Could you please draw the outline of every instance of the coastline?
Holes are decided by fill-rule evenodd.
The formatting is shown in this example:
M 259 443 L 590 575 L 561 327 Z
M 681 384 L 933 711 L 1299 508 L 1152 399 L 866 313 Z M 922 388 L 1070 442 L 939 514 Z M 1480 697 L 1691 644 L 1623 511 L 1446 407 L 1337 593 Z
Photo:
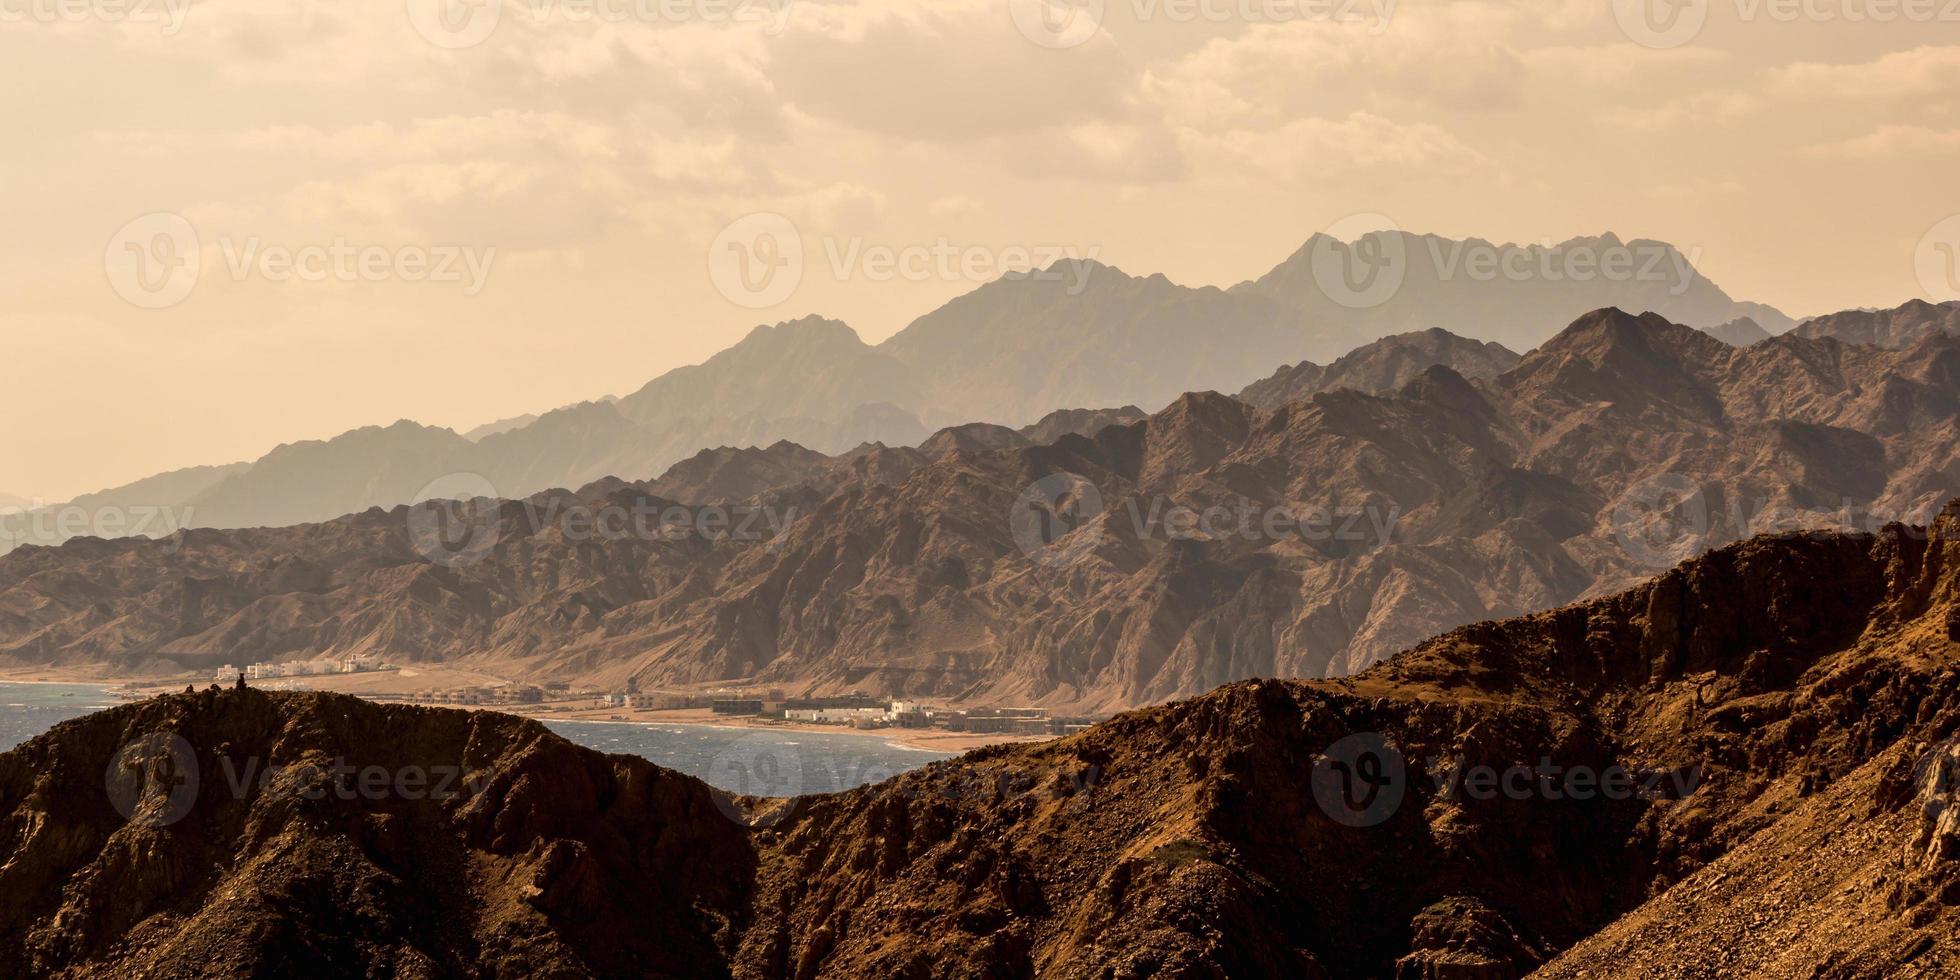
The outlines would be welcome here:
M 1053 736 L 955 732 L 937 728 L 919 729 L 898 728 L 856 729 L 845 726 L 715 714 L 711 709 L 638 709 L 591 706 L 587 701 L 558 701 L 539 704 L 418 705 L 423 707 L 497 711 L 536 720 L 657 726 L 664 725 L 876 738 L 897 749 L 957 755 L 996 744 L 1027 744 L 1050 740 Z M 307 689 L 351 694 L 384 703 L 419 704 L 401 696 L 401 688 L 458 687 L 502 680 L 478 672 L 436 667 L 306 677 Z M 201 689 L 215 682 L 211 679 L 113 678 L 83 669 L 41 668 L 23 669 L 16 674 L 0 672 L 0 683 L 85 686 L 99 688 L 109 697 L 127 700 L 180 691 L 185 683 Z
M 744 716 L 715 715 L 710 709 L 641 709 L 582 707 L 561 702 L 538 705 L 427 705 L 434 707 L 498 711 L 536 720 L 655 727 L 665 726 L 861 737 L 881 740 L 894 748 L 954 755 L 997 744 L 1029 744 L 1049 740 L 1053 737 L 957 732 L 940 729 L 910 729 L 893 727 L 866 729 Z

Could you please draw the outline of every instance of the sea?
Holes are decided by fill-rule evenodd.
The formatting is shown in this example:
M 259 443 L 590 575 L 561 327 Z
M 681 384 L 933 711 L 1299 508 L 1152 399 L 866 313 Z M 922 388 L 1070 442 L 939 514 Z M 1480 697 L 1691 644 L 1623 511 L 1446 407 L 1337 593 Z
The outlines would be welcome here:
M 841 791 L 876 782 L 943 758 L 948 754 L 902 746 L 877 735 L 762 730 L 733 727 L 615 722 L 545 721 L 548 728 L 576 744 L 607 753 L 636 755 L 732 792 L 760 796 L 787 796 Z M 0 683 L 0 752 L 47 731 L 56 724 L 121 702 L 102 688 L 82 685 Z

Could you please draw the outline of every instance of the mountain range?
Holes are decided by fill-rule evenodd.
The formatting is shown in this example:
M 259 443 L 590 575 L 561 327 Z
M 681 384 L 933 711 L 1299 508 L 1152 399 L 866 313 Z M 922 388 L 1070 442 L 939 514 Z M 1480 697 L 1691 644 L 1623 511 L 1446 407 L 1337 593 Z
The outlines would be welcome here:
M 609 478 L 646 479 L 705 448 L 766 446 L 784 439 L 830 455 L 868 443 L 911 447 L 946 427 L 978 422 L 1019 428 L 1057 410 L 1131 405 L 1158 411 L 1187 391 L 1242 389 L 1285 362 L 1329 362 L 1384 337 L 1441 328 L 1520 351 L 1537 346 L 1588 310 L 1612 306 L 1712 329 L 1750 315 L 1776 333 L 1790 327 L 1790 319 L 1759 304 L 1737 302 L 1695 271 L 1687 255 L 1664 243 L 1605 235 L 1550 245 L 1518 246 L 1399 233 L 1374 233 L 1347 244 L 1318 234 L 1267 274 L 1229 289 L 1183 287 L 1158 274 L 1140 278 L 1096 262 L 1009 275 L 958 297 L 874 346 L 841 322 L 814 316 L 760 328 L 705 362 L 668 371 L 635 392 L 486 424 L 461 434 L 408 421 L 280 446 L 254 462 L 179 471 L 90 495 L 58 509 L 95 536 L 166 533 L 180 526 L 235 528 L 290 525 L 408 503 L 464 485 L 507 498 Z M 1389 274 L 1397 288 L 1356 307 L 1332 270 L 1360 265 Z M 0 537 L 0 551 L 19 544 L 56 544 L 75 533 L 48 519 Z M 162 515 L 135 532 L 119 512 L 133 507 Z
M 1 756 L 0 969 L 9 975 L 716 976 L 775 980 L 862 977 L 1594 977 L 1937 978 L 1960 972 L 1960 501 L 1931 526 L 1760 537 L 1689 561 L 1629 591 L 1556 610 L 1447 632 L 1351 679 L 1237 682 L 1196 698 L 1129 713 L 1065 739 L 982 750 L 844 793 L 782 800 L 735 796 L 636 757 L 580 749 L 534 722 L 491 713 L 377 704 L 343 696 L 212 689 L 150 699 L 69 721 Z
M 1960 335 L 1960 301 L 1933 304 L 1920 300 L 1913 300 L 1895 309 L 1850 311 L 1813 318 L 1796 327 L 1794 332 L 1805 337 L 1830 337 L 1844 342 L 1897 349 L 1911 346 L 1933 334 Z
M 372 653 L 400 662 L 443 660 L 501 674 L 653 689 L 749 685 L 817 692 L 847 690 L 1107 711 L 1192 695 L 1244 677 L 1349 675 L 1441 630 L 1620 590 L 1690 555 L 1757 533 L 1803 526 L 1858 526 L 1929 513 L 1960 483 L 1960 338 L 1933 332 L 1907 350 L 1887 350 L 1789 334 L 1740 349 L 1655 315 L 1591 312 L 1513 364 L 1502 348 L 1429 333 L 1389 339 L 1339 372 L 1401 385 L 1378 393 L 1342 387 L 1259 408 L 1271 378 L 1238 397 L 1189 393 L 1152 415 L 1075 413 L 1019 431 L 968 425 L 944 431 L 921 448 L 871 446 L 832 456 L 791 445 L 704 452 L 648 483 L 611 480 L 525 498 L 370 510 L 319 524 L 243 530 L 196 529 L 167 541 L 79 541 L 0 557 L 0 659 L 91 668 L 118 675 L 289 657 Z M 605 533 L 633 515 L 662 515 L 658 533 Z M 1423 351 L 1458 354 L 1476 379 L 1439 363 L 1416 370 Z

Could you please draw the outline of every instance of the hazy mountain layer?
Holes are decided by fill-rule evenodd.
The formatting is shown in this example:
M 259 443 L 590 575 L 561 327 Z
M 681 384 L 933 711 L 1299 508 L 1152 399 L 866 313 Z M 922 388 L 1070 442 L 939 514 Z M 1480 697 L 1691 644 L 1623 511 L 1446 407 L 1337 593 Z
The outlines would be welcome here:
M 1804 337 L 1829 337 L 1843 342 L 1893 348 L 1909 347 L 1933 334 L 1960 335 L 1960 301 L 1934 305 L 1915 299 L 1898 308 L 1890 310 L 1850 311 L 1814 318 L 1797 327 L 1795 332 Z
M 145 481 L 139 503 L 212 528 L 286 525 L 412 502 L 422 493 L 492 492 L 508 498 L 615 477 L 643 480 L 705 448 L 767 446 L 784 439 L 832 455 L 866 442 L 914 446 L 938 429 L 975 422 L 1021 428 L 1056 410 L 1109 404 L 1161 409 L 1185 391 L 1240 391 L 1282 363 L 1331 361 L 1385 336 L 1437 328 L 1522 350 L 1536 346 L 1584 311 L 1612 305 L 1637 313 L 1652 310 L 1689 325 L 1713 327 L 1749 314 L 1776 330 L 1788 319 L 1763 306 L 1734 303 L 1669 245 L 1606 236 L 1527 248 L 1401 234 L 1369 237 L 1349 245 L 1318 236 L 1266 276 L 1228 291 L 1180 286 L 1159 275 L 1138 278 L 1094 261 L 1070 262 L 988 283 L 921 317 L 882 344 L 868 346 L 844 323 L 813 316 L 756 330 L 706 362 L 670 371 L 625 397 L 491 423 L 462 435 L 405 422 L 280 447 L 219 486 L 187 488 Z M 1369 274 L 1367 293 L 1349 295 L 1356 271 Z M 32 539 L 54 544 L 70 535 L 50 533 Z M 1386 378 L 1354 383 L 1373 390 Z
M 171 542 L 79 542 L 0 558 L 0 656 L 21 663 L 97 664 L 112 672 L 326 653 L 375 652 L 395 661 L 452 660 L 507 674 L 652 688 L 735 683 L 1105 709 L 1162 701 L 1248 676 L 1317 676 L 1355 672 L 1435 632 L 1623 588 L 1688 555 L 1759 531 L 1928 513 L 1960 480 L 1960 338 L 1934 337 L 1902 352 L 1787 336 L 1741 349 L 1656 317 L 1599 311 L 1484 384 L 1434 366 L 1391 395 L 1337 390 L 1263 411 L 1221 394 L 1191 394 L 1145 420 L 1035 446 L 956 446 L 941 454 L 874 447 L 831 461 L 792 447 L 706 455 L 649 486 L 610 481 L 518 502 L 481 502 L 453 515 L 468 548 L 441 542 L 443 508 L 375 510 L 319 525 L 250 531 L 197 531 Z
M 1398 232 L 1377 232 L 1346 243 L 1317 234 L 1288 259 L 1257 280 L 1234 286 L 1234 294 L 1266 297 L 1298 311 L 1335 345 L 1308 353 L 1315 358 L 1335 356 L 1362 340 L 1438 327 L 1517 350 L 1528 350 L 1548 340 L 1560 327 L 1588 311 L 1609 306 L 1635 313 L 1651 312 L 1694 327 L 1713 327 L 1750 315 L 1774 333 L 1789 329 L 1791 322 L 1779 312 L 1759 304 L 1739 304 L 1695 270 L 1693 260 L 1668 243 L 1639 239 L 1624 241 L 1612 234 L 1549 245 L 1494 244 L 1480 239 L 1457 240 Z

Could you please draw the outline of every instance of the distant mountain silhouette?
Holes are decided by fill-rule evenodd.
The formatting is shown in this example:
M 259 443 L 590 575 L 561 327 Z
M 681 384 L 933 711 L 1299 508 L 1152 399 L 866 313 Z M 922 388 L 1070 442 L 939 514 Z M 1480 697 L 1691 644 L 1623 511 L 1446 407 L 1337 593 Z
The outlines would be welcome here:
M 1096 261 L 1071 261 L 989 282 L 923 316 L 881 344 L 869 345 L 842 322 L 813 316 L 756 329 L 704 363 L 670 370 L 631 394 L 482 425 L 462 435 L 409 422 L 356 430 L 332 439 L 283 446 L 215 486 L 182 488 L 145 481 L 146 504 L 192 512 L 192 524 L 211 527 L 273 526 L 328 519 L 369 507 L 401 505 L 443 477 L 455 485 L 488 485 L 504 498 L 578 486 L 609 476 L 644 480 L 706 448 L 768 446 L 784 440 L 831 455 L 865 443 L 912 447 L 941 429 L 978 422 L 1018 430 L 1056 411 L 1128 405 L 1155 412 L 1187 391 L 1241 391 L 1285 364 L 1332 362 L 1385 337 L 1442 329 L 1516 352 L 1535 347 L 1585 311 L 1610 306 L 1712 329 L 1748 316 L 1778 333 L 1789 321 L 1768 307 L 1735 302 L 1691 268 L 1685 255 L 1663 243 L 1605 236 L 1523 247 L 1394 233 L 1343 244 L 1318 235 L 1266 275 L 1228 290 L 1185 287 L 1157 274 L 1140 278 Z M 1448 360 L 1417 352 L 1405 341 L 1386 363 L 1341 368 L 1377 376 L 1325 382 L 1381 391 L 1434 360 L 1486 378 L 1499 360 Z M 1339 276 L 1384 253 L 1394 254 L 1396 289 L 1375 305 L 1348 306 Z M 1314 390 L 1298 370 L 1292 380 L 1249 391 L 1257 399 Z
M 1772 334 L 1759 325 L 1754 319 L 1746 316 L 1718 326 L 1705 328 L 1705 332 L 1733 346 L 1744 347 L 1770 339 Z
M 1624 241 L 1614 235 L 1577 238 L 1551 246 L 1496 244 L 1477 239 L 1458 240 L 1399 232 L 1377 232 L 1347 243 L 1317 235 L 1264 277 L 1233 287 L 1234 294 L 1264 296 L 1301 312 L 1307 322 L 1322 325 L 1323 344 L 1312 355 L 1327 358 L 1377 337 L 1441 327 L 1458 335 L 1497 343 L 1520 352 L 1536 347 L 1584 312 L 1610 306 L 1634 313 L 1655 312 L 1676 323 L 1710 328 L 1750 315 L 1774 333 L 1789 328 L 1789 318 L 1761 304 L 1739 304 L 1694 269 L 1688 257 L 1668 243 L 1639 239 Z M 1347 297 L 1339 277 L 1365 273 L 1399 277 L 1400 286 L 1378 298 L 1374 286 Z M 1354 309 L 1344 301 L 1366 300 L 1368 304 Z

